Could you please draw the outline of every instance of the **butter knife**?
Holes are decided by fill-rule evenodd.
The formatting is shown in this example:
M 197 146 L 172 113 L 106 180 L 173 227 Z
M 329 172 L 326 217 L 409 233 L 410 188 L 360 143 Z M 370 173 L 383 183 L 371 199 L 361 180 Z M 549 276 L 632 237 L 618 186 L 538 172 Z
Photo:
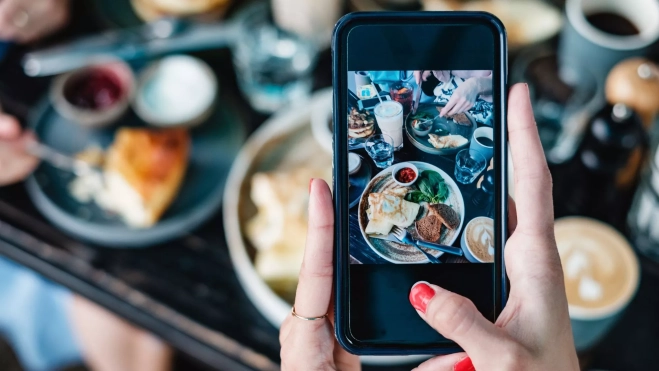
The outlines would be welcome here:
M 48 146 L 38 142 L 32 142 L 26 146 L 26 152 L 57 168 L 74 174 L 78 176 L 87 175 L 91 173 L 102 173 L 101 169 L 87 162 L 62 153 Z
M 414 241 L 417 243 L 409 243 L 401 240 L 395 237 L 391 234 L 388 235 L 370 234 L 367 237 L 371 238 L 389 241 L 397 243 L 410 244 L 410 245 L 415 244 L 415 245 L 436 250 L 455 255 L 462 256 L 463 252 L 460 248 L 439 244 L 422 241 Z
M 90 65 L 96 62 L 113 58 L 129 61 L 154 57 L 172 53 L 185 52 L 232 46 L 239 34 L 239 26 L 237 22 L 230 22 L 210 24 L 201 24 L 175 18 L 164 18 L 145 25 L 121 30 L 108 31 L 100 34 L 79 39 L 70 43 L 29 53 L 24 58 L 22 63 L 25 73 L 29 76 L 47 76 L 59 74 Z

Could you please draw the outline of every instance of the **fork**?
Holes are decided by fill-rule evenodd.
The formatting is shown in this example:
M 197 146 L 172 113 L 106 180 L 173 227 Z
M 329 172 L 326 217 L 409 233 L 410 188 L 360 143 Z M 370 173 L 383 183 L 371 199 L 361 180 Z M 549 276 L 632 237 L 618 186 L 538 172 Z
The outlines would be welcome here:
M 406 230 L 403 229 L 396 226 L 394 226 L 392 232 L 395 237 L 400 241 L 406 244 L 412 245 L 412 246 L 416 247 L 419 251 L 423 253 L 430 262 L 434 264 L 439 264 L 442 262 L 434 256 L 430 254 L 417 245 L 414 240 L 410 240 L 410 238 L 407 234 Z
M 396 238 L 405 243 L 419 247 L 423 247 L 459 256 L 463 256 L 463 252 L 462 249 L 456 247 L 416 240 L 409 235 L 406 229 L 401 228 L 397 226 L 393 226 L 392 232 Z

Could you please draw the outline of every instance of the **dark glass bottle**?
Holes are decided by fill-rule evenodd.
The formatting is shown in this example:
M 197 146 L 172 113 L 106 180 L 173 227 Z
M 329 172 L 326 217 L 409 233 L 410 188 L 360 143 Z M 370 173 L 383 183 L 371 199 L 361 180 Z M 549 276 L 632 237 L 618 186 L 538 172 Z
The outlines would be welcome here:
M 591 118 L 588 124 L 587 131 L 577 152 L 554 190 L 557 216 L 574 215 L 589 216 L 608 223 L 619 229 L 624 230 L 626 215 L 629 209 L 647 146 L 647 136 L 639 116 L 624 104 L 607 104 Z
M 492 169 L 485 172 L 483 179 L 480 185 L 474 193 L 471 200 L 472 200 L 473 205 L 484 212 L 484 215 L 493 218 L 494 216 L 494 211 L 493 198 L 495 190 L 495 171 Z

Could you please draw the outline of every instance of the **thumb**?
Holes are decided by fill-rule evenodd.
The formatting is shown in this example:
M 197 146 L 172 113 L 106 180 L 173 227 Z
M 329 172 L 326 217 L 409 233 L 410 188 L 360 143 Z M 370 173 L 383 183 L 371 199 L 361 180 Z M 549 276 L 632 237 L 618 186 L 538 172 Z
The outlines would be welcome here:
M 503 353 L 510 341 L 508 336 L 483 316 L 469 299 L 421 280 L 413 286 L 410 292 L 409 299 L 412 305 L 427 323 L 445 337 L 455 342 L 462 347 L 475 363 L 491 361 L 492 355 Z

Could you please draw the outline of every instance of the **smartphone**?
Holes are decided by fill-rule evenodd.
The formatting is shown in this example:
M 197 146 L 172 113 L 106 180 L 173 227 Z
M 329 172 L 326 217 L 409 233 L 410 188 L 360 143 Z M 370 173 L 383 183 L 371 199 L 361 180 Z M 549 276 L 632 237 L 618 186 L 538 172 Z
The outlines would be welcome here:
M 502 249 L 507 236 L 506 117 L 507 47 L 505 30 L 501 22 L 491 14 L 479 12 L 381 12 L 348 14 L 338 22 L 333 35 L 334 128 L 335 262 L 335 328 L 338 342 L 351 353 L 363 355 L 438 354 L 460 351 L 459 346 L 438 333 L 422 320 L 407 299 L 411 288 L 416 281 L 427 281 L 469 298 L 486 318 L 494 322 L 506 301 L 507 291 Z M 380 96 L 372 107 L 361 102 L 358 88 L 376 86 Z

